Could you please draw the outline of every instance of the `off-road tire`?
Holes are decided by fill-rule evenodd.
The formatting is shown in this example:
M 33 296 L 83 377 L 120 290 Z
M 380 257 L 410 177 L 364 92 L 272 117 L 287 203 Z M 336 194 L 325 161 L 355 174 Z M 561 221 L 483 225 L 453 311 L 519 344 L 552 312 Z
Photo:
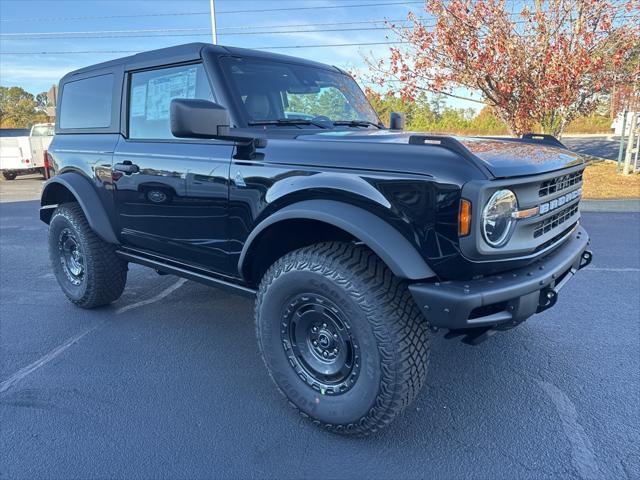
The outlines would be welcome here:
M 406 283 L 398 279 L 372 251 L 363 246 L 339 242 L 317 244 L 294 251 L 277 260 L 263 276 L 258 291 L 255 310 L 256 329 L 260 351 L 271 377 L 281 392 L 301 415 L 309 418 L 320 427 L 335 433 L 365 435 L 372 433 L 387 425 L 412 402 L 425 383 L 428 361 L 428 327 L 409 292 Z M 291 299 L 307 295 L 324 297 L 345 314 L 359 350 L 362 365 L 353 385 L 346 392 L 329 395 L 312 386 L 313 380 L 292 366 L 290 345 L 282 337 Z
M 76 203 L 67 203 L 58 207 L 52 215 L 49 227 L 49 256 L 54 273 L 64 293 L 69 300 L 80 307 L 88 309 L 109 304 L 120 297 L 125 287 L 128 267 L 126 262 L 117 256 L 115 246 L 99 238 L 90 227 L 80 206 Z M 64 231 L 66 235 L 73 235 L 76 240 L 83 259 L 83 276 L 75 285 L 65 271 L 60 244 L 60 238 Z
M 13 180 L 17 177 L 17 173 L 16 172 L 4 171 L 6 172 L 2 172 L 4 178 L 9 181 Z

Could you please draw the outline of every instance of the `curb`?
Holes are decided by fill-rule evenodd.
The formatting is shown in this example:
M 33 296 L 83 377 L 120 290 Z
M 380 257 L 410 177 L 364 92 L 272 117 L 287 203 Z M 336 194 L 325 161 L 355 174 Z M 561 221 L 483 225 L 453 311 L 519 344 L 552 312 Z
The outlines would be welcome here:
M 580 210 L 583 212 L 610 212 L 614 213 L 621 212 L 625 212 L 640 213 L 640 199 L 616 199 L 614 200 L 582 200 L 580 204 Z
M 575 133 L 577 134 L 563 134 L 561 138 L 564 139 L 570 139 L 575 138 L 573 139 L 588 138 L 602 138 L 608 141 L 619 141 L 621 136 L 609 133 L 582 134 Z

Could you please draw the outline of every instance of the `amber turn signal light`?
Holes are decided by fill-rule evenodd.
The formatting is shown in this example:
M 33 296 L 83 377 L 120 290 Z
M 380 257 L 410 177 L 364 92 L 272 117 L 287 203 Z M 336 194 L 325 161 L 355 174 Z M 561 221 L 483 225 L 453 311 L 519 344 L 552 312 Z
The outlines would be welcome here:
M 461 199 L 460 204 L 459 214 L 458 231 L 459 236 L 461 237 L 469 235 L 470 231 L 471 219 L 471 202 L 465 199 Z

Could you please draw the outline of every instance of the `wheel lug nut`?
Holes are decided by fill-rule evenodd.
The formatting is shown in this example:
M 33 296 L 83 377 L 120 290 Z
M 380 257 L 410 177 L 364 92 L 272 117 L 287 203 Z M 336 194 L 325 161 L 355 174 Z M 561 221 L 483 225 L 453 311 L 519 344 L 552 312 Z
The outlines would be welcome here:
M 328 355 L 327 351 L 324 351 L 323 354 L 324 357 L 327 357 Z
M 313 326 L 312 330 L 313 332 L 317 332 L 318 331 L 318 327 L 317 326 Z
M 327 324 L 325 323 L 323 323 L 322 326 L 323 328 L 327 328 Z
M 336 354 L 338 353 L 338 349 L 336 348 L 334 348 L 333 353 Z
M 314 340 L 313 343 L 314 346 L 317 346 L 318 344 L 318 342 Z
M 333 334 L 334 339 L 338 339 L 338 334 L 336 333 Z

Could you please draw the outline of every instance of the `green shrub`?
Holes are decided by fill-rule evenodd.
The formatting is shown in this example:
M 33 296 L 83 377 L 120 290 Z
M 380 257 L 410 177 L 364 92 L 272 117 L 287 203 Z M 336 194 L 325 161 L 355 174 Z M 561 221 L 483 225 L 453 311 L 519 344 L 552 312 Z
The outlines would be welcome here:
M 495 115 L 489 106 L 484 106 L 477 115 L 473 109 L 452 108 L 444 106 L 441 98 L 436 97 L 433 101 L 429 101 L 426 95 L 422 94 L 413 102 L 405 101 L 395 96 L 379 96 L 374 94 L 370 96 L 371 103 L 384 123 L 388 125 L 390 112 L 403 112 L 406 116 L 408 130 L 437 133 L 443 133 L 465 135 L 509 135 L 509 131 L 505 124 Z M 607 117 L 597 114 L 593 114 L 575 120 L 566 128 L 564 133 L 610 133 L 611 120 Z M 537 125 L 535 132 L 542 132 L 541 128 Z
M 607 116 L 595 113 L 588 116 L 578 118 L 571 122 L 565 129 L 564 133 L 612 133 L 611 125 L 613 121 Z

